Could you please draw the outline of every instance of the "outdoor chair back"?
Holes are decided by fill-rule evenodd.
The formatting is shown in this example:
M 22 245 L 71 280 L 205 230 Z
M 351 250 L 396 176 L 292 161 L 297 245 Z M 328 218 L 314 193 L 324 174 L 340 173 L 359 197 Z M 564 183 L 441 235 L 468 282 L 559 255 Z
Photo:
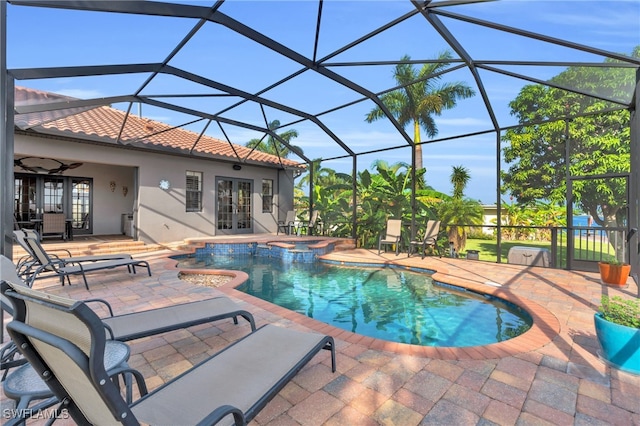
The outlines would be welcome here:
M 119 389 L 111 379 L 105 368 L 104 357 L 106 342 L 105 332 L 101 321 L 94 312 L 83 303 L 74 300 L 42 293 L 23 286 L 2 282 L 2 292 L 14 302 L 15 308 L 14 320 L 6 326 L 11 337 L 40 376 L 46 379 L 48 386 L 77 424 L 135 424 L 135 419 L 121 395 Z
M 292 233 L 295 228 L 296 222 L 296 214 L 295 210 L 291 210 L 287 212 L 286 217 L 284 221 L 279 221 L 278 223 L 277 234 L 281 231 L 287 234 Z
M 308 235 L 312 235 L 315 229 L 320 228 L 321 223 L 320 225 L 319 210 L 313 210 L 310 218 L 308 222 L 303 221 L 299 223 L 297 234 L 300 235 L 305 232 Z
M 395 245 L 395 252 L 397 256 L 399 254 L 400 238 L 401 240 L 402 221 L 399 219 L 388 219 L 386 227 L 386 231 L 384 235 L 380 236 L 378 250 L 378 254 L 380 254 L 383 245 Z
M 64 213 L 44 213 L 42 216 L 42 228 L 41 232 L 42 236 L 55 236 L 60 235 L 61 238 L 66 241 L 66 219 Z
M 442 256 L 440 248 L 438 245 L 437 241 L 440 230 L 440 226 L 441 222 L 437 220 L 428 220 L 423 238 L 418 240 L 414 240 L 410 241 L 409 245 L 408 256 L 411 256 L 414 247 L 420 247 L 421 249 L 422 257 L 424 258 L 426 252 L 426 248 L 430 246 L 434 247 L 440 257 Z

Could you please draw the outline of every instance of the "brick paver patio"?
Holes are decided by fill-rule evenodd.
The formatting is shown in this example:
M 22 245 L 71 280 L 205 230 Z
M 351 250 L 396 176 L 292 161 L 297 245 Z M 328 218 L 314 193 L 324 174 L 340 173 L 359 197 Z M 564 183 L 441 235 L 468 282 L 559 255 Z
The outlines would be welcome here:
M 217 288 L 199 286 L 179 279 L 175 261 L 167 258 L 169 250 L 137 255 L 151 261 L 153 277 L 116 270 L 90 275 L 90 291 L 86 290 L 78 279 L 72 279 L 74 285 L 61 287 L 57 281 L 37 281 L 35 288 L 75 298 L 104 298 L 111 302 L 116 313 L 125 313 L 226 294 L 253 313 L 258 326 L 267 323 L 330 334 L 336 338 L 338 371 L 331 374 L 329 354 L 322 351 L 266 406 L 251 424 L 258 425 L 506 425 L 550 424 L 567 425 L 640 425 L 640 377 L 609 368 L 598 358 L 593 316 L 603 294 L 637 297 L 638 289 L 630 278 L 628 288 L 619 289 L 601 285 L 597 274 L 489 263 L 462 259 L 408 257 L 358 249 L 331 253 L 331 259 L 349 262 L 393 262 L 436 270 L 435 278 L 440 281 L 469 286 L 499 295 L 523 306 L 533 314 L 535 321 L 531 331 L 507 342 L 476 348 L 432 348 L 384 342 L 340 330 L 233 290 L 233 284 Z M 129 365 L 140 370 L 152 389 L 249 332 L 247 322 L 220 321 L 130 342 L 132 354 Z M 44 424 L 44 420 L 31 420 L 28 424 Z M 59 420 L 56 424 L 70 424 L 69 420 Z M 3 409 L 8 406 L 3 395 Z M 212 386 L 224 386 L 213 381 Z

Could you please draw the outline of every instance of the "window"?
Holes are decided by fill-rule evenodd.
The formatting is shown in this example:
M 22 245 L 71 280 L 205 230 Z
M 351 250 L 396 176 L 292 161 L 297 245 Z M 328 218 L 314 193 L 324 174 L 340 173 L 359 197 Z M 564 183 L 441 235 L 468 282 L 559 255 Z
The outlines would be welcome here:
M 262 213 L 271 213 L 273 208 L 273 180 L 269 179 L 262 179 Z
M 202 172 L 186 171 L 186 203 L 185 207 L 187 212 L 202 212 Z

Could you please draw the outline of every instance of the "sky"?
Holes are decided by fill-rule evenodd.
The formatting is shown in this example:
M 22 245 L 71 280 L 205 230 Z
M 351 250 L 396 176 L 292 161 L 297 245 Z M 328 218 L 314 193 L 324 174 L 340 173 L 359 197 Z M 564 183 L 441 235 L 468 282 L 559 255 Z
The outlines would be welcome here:
M 374 93 L 393 88 L 392 65 L 348 66 L 355 61 L 395 61 L 405 54 L 416 60 L 429 60 L 450 47 L 420 15 L 405 19 L 383 33 L 332 56 L 339 49 L 414 9 L 409 1 L 324 1 L 318 44 L 314 44 L 318 5 L 317 1 L 225 1 L 220 11 L 308 58 L 325 58 L 336 65 L 328 68 Z M 7 10 L 7 68 L 19 68 L 163 62 L 196 23 L 190 19 L 84 12 L 8 5 Z M 447 8 L 446 10 L 609 51 L 628 54 L 640 43 L 640 0 L 569 1 L 507 0 Z M 363 119 L 375 105 L 357 93 L 312 72 L 305 72 L 283 85 L 261 93 L 262 97 L 313 114 L 325 113 L 318 118 L 355 152 L 373 152 L 357 159 L 358 169 L 370 168 L 375 160 L 410 163 L 410 149 L 384 149 L 407 144 L 387 120 L 368 123 Z M 207 23 L 170 60 L 168 64 L 254 94 L 300 70 L 301 66 L 216 24 Z M 497 134 L 489 133 L 482 135 L 423 145 L 427 184 L 442 192 L 451 193 L 449 178 L 453 166 L 465 166 L 472 176 L 465 194 L 486 204 L 496 203 Z M 439 19 L 475 60 L 511 60 L 603 62 L 603 57 L 510 34 L 476 26 L 444 16 Z M 207 98 L 168 98 L 182 106 L 220 113 L 226 118 L 264 127 L 264 120 L 287 123 L 300 134 L 293 143 L 301 147 L 308 158 L 333 158 L 347 155 L 322 129 L 289 113 L 248 103 L 228 109 L 240 99 L 206 88 Z M 19 81 L 15 84 L 86 99 L 135 93 L 149 75 L 131 74 L 120 76 L 86 77 Z M 439 139 L 493 129 L 492 122 L 479 94 L 470 99 L 460 100 L 457 107 L 435 118 Z M 528 81 L 480 69 L 479 73 L 500 126 L 516 124 L 508 105 Z M 202 93 L 203 86 L 170 76 L 158 76 L 142 91 L 143 95 L 162 95 Z M 206 128 L 209 135 L 243 145 L 251 139 L 264 136 L 259 132 L 229 125 L 212 125 Z M 177 126 L 192 121 L 195 117 L 145 105 L 132 112 Z M 502 66 L 502 70 L 533 75 L 544 81 L 564 71 L 562 66 Z M 464 82 L 479 92 L 472 74 L 466 68 L 443 75 L 442 82 Z M 322 166 L 349 173 L 353 163 L 349 157 L 324 162 Z M 204 125 L 200 122 L 186 127 L 200 134 Z M 330 112 L 336 106 L 351 102 L 351 106 Z M 185 2 L 209 7 L 213 2 Z M 409 127 L 406 131 L 410 137 L 414 131 Z M 127 105 L 113 104 L 125 110 Z

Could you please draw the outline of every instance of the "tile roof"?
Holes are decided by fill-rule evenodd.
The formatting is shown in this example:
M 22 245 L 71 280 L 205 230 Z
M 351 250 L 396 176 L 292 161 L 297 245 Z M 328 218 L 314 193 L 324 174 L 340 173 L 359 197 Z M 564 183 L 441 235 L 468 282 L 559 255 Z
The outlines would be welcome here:
M 15 104 L 17 111 L 15 115 L 15 126 L 23 130 L 30 130 L 34 132 L 69 136 L 76 139 L 116 144 L 122 123 L 126 120 L 119 142 L 123 144 L 158 150 L 187 154 L 191 153 L 199 157 L 229 160 L 244 162 L 293 167 L 305 167 L 301 163 L 285 158 L 280 159 L 276 156 L 204 135 L 200 135 L 187 129 L 177 128 L 161 122 L 139 117 L 108 106 L 95 106 L 71 108 L 41 112 L 19 113 L 21 107 L 51 103 L 78 100 L 71 97 L 23 87 L 15 87 Z

